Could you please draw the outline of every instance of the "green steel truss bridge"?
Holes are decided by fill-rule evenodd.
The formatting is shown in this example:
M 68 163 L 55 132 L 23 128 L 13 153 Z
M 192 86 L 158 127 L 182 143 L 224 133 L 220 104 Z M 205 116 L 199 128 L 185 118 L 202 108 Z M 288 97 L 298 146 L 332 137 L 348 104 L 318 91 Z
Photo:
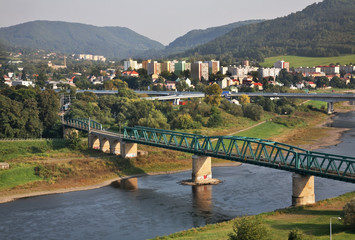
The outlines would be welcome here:
M 355 158 L 351 157 L 324 153 L 306 150 L 301 148 L 278 142 L 262 139 L 237 136 L 206 136 L 181 132 L 166 130 L 137 126 L 133 127 L 125 127 L 123 135 L 117 133 L 117 138 L 123 141 L 147 145 L 190 153 L 202 156 L 207 156 L 245 163 L 251 164 L 288 171 L 304 175 L 312 175 L 320 177 L 355 183 Z M 65 125 L 90 132 L 88 119 L 73 119 L 62 122 Z M 98 130 L 102 133 L 106 131 L 102 131 L 102 126 L 96 122 L 92 123 L 90 122 L 90 126 L 92 131 Z M 107 132 L 107 136 L 113 136 L 112 132 Z

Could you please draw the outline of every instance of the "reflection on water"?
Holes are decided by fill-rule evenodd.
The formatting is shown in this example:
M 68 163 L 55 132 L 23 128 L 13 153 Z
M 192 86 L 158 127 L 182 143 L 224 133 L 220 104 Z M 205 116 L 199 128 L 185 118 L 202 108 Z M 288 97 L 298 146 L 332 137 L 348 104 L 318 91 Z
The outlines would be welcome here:
M 237 216 L 256 214 L 290 206 L 291 202 L 292 188 L 291 173 L 283 171 L 245 164 L 239 167 L 229 167 L 213 168 L 213 176 L 224 181 L 220 185 L 197 186 L 188 186 L 177 184 L 181 180 L 191 178 L 191 172 L 186 172 L 168 175 L 146 176 L 139 178 L 134 191 L 119 188 L 107 187 L 86 191 L 59 194 L 23 199 L 11 203 L 0 204 L 0 239 L 116 239 L 141 239 L 152 238 L 159 235 L 165 235 L 186 229 L 233 218 Z M 316 201 L 335 196 L 355 190 L 354 184 L 315 177 L 315 189 Z M 354 156 L 355 128 L 343 134 L 342 143 L 327 149 L 319 150 L 324 152 Z M 355 113 L 337 115 L 336 124 L 350 123 L 355 121 Z
M 213 208 L 212 201 L 212 192 L 213 186 L 211 185 L 204 185 L 200 186 L 192 186 L 193 210 L 194 209 L 196 215 L 201 216 L 206 224 L 212 223 L 212 206 Z M 198 222 L 195 222 L 194 224 L 195 226 L 199 226 L 202 224 Z

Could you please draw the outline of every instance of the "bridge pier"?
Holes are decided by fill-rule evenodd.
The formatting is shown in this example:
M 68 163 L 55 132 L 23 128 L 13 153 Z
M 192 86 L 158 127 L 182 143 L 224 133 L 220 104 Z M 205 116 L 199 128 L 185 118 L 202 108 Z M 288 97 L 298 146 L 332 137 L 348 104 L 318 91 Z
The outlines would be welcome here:
M 334 102 L 328 102 L 327 107 L 327 113 L 330 114 L 334 113 Z
M 137 157 L 137 143 L 130 143 L 121 141 L 120 152 L 122 157 L 126 158 L 130 158 Z
M 212 157 L 203 156 L 199 156 L 195 155 L 193 156 L 192 157 L 192 182 L 197 183 L 202 183 L 207 181 L 212 180 L 211 158 Z
M 293 190 L 292 199 L 292 206 L 299 206 L 316 203 L 315 202 L 314 185 L 314 176 L 306 175 L 302 175 L 294 173 L 293 172 L 292 179 L 292 192 Z

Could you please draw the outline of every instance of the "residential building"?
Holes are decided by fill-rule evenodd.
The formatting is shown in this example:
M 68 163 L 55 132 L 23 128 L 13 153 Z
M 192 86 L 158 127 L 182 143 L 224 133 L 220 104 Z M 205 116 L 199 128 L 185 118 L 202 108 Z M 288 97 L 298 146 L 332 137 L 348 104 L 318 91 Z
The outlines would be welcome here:
M 137 61 L 135 61 L 131 59 L 127 60 L 129 61 L 124 61 L 124 71 L 126 71 L 130 68 L 132 69 L 130 70 L 135 70 L 139 69 L 137 67 Z
M 123 77 L 139 77 L 139 73 L 135 71 L 124 71 L 122 74 Z
M 275 79 L 279 74 L 282 69 L 280 68 L 259 68 L 258 71 L 259 75 L 259 79 L 262 79 L 266 77 L 273 77 Z
M 289 66 L 290 66 L 289 62 L 286 62 L 282 60 L 278 61 L 274 63 L 274 68 L 278 68 L 285 69 L 288 71 L 289 71 Z
M 216 74 L 219 70 L 220 72 L 220 63 L 219 61 L 211 60 L 212 61 L 207 61 L 204 63 L 208 63 L 209 70 L 209 74 Z
M 165 61 L 167 62 L 161 63 L 161 72 L 170 72 L 170 70 L 171 62 L 169 61 Z
M 231 64 L 228 68 L 228 72 L 230 73 L 233 78 L 237 78 L 242 79 L 248 76 L 249 73 L 253 71 L 258 71 L 258 68 L 256 67 L 244 66 L 243 68 L 240 64 L 238 67 L 234 65 L 232 67 Z
M 208 63 L 204 63 L 200 61 L 191 64 L 191 78 L 193 79 L 197 79 L 201 81 L 202 77 L 206 80 L 210 79 L 209 78 L 209 76 L 208 71 L 209 73 Z
M 304 67 L 298 67 L 300 68 L 296 68 L 295 67 L 294 72 L 299 72 L 304 74 L 311 73 L 319 73 L 321 72 L 321 68 L 319 67 L 308 67 L 302 68 Z
M 317 66 L 320 67 L 321 71 L 322 73 L 323 71 L 326 75 L 335 74 L 339 74 L 340 72 L 340 66 L 336 66 L 333 65 L 329 66 Z
M 158 63 L 157 61 L 153 61 L 147 64 L 148 69 L 147 70 L 148 75 L 155 74 L 160 74 L 161 72 L 161 63 Z
M 186 62 L 184 61 L 179 61 L 175 63 L 175 68 L 174 73 L 177 75 L 181 74 L 181 72 L 185 71 L 185 66 Z
M 149 60 L 142 61 L 142 68 L 146 70 L 148 70 L 148 63 L 152 62 L 151 61 L 151 59 L 147 59 Z

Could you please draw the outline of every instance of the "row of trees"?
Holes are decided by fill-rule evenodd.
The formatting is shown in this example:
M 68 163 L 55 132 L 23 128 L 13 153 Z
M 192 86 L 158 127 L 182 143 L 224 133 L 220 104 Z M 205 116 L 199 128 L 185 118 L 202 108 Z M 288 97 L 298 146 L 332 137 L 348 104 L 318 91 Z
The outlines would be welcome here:
M 27 138 L 50 137 L 60 137 L 60 125 L 58 111 L 60 106 L 59 97 L 54 91 L 50 90 L 41 91 L 37 89 L 24 87 L 6 88 L 0 90 L 0 138 Z

